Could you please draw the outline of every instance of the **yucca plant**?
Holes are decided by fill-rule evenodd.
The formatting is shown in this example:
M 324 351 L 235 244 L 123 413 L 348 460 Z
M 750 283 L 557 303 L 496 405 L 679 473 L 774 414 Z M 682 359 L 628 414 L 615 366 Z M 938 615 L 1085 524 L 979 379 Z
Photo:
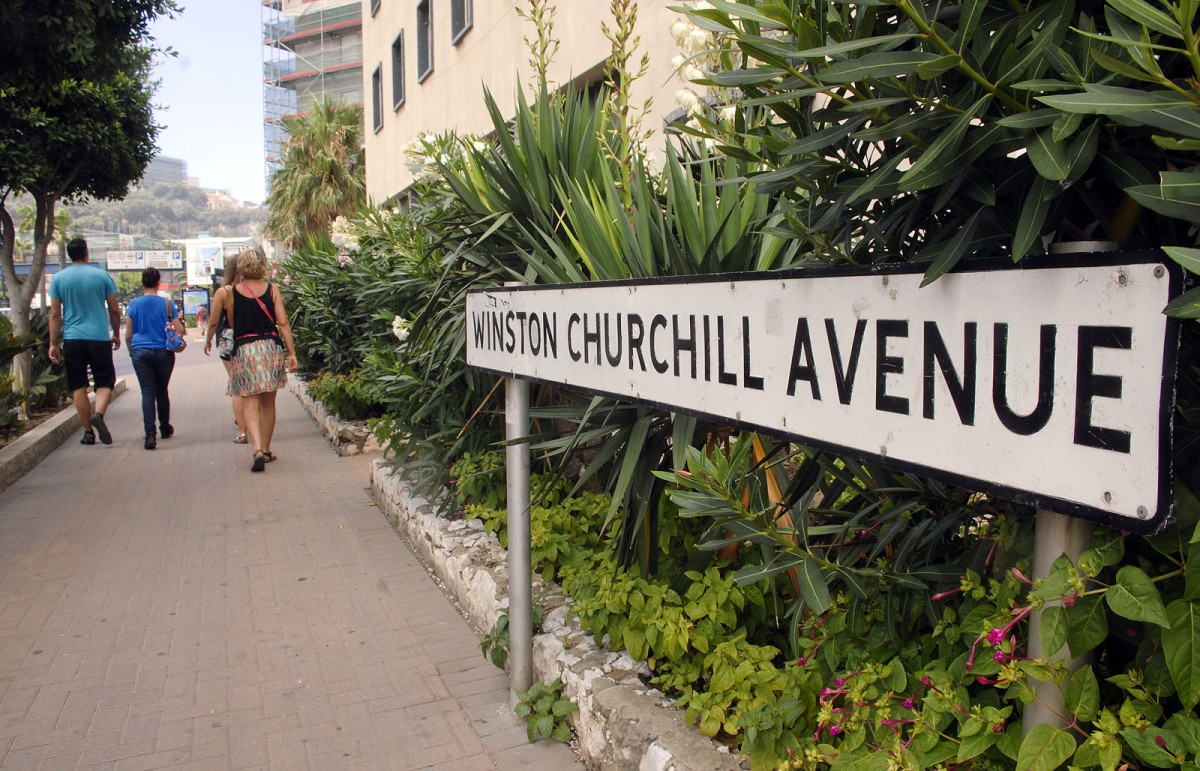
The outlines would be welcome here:
M 1079 3 L 917 2 L 898 0 L 828 4 L 822 0 L 718 0 L 687 13 L 694 23 L 716 34 L 721 65 L 701 81 L 740 106 L 732 131 L 711 121 L 702 131 L 730 154 L 763 164 L 758 186 L 788 198 L 791 231 L 830 263 L 929 260 L 928 281 L 946 272 L 964 257 L 1004 253 L 1016 261 L 1045 252 L 1051 241 L 1110 240 L 1129 247 L 1163 247 L 1189 270 L 1200 268 L 1193 221 L 1200 219 L 1200 96 L 1195 3 L 1136 0 Z M 1179 314 L 1200 318 L 1200 294 L 1192 292 L 1170 309 Z

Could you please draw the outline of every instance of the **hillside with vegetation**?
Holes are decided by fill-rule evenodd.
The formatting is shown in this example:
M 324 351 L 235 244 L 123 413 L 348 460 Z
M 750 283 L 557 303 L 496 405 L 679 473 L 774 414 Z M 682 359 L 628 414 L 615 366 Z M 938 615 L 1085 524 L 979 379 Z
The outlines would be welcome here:
M 94 200 L 66 206 L 71 216 L 71 230 L 80 232 L 90 230 L 143 234 L 162 240 L 193 238 L 202 231 L 214 236 L 245 236 L 259 233 L 267 213 L 265 208 L 208 209 L 208 197 L 202 189 L 186 185 L 159 184 L 148 190 L 134 189 L 121 201 Z

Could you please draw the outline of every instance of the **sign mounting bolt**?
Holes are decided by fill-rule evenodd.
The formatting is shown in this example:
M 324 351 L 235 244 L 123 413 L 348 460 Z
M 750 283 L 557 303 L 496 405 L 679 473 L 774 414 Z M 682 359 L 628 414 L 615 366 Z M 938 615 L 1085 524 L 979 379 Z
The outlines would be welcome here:
M 1162 278 L 1165 274 L 1165 268 L 1160 265 L 1155 267 L 1153 273 L 1156 278 Z
M 1128 278 L 1125 272 L 1123 270 L 1118 272 L 1117 283 L 1121 286 L 1126 286 L 1128 283 Z
M 1112 503 L 1113 497 L 1111 492 L 1106 491 L 1103 495 L 1103 500 L 1104 498 L 1105 503 Z
M 1136 510 L 1136 514 L 1139 519 L 1148 519 L 1150 515 L 1149 509 L 1145 506 L 1139 506 Z

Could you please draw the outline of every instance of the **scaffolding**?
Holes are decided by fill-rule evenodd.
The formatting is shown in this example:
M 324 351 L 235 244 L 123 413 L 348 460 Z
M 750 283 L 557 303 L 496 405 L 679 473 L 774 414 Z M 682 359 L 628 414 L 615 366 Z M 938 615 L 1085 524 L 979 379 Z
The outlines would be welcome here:
M 339 104 L 361 105 L 363 101 L 362 48 L 362 3 L 331 0 L 301 3 L 296 0 L 262 0 L 265 172 L 269 190 L 271 176 L 279 167 L 286 133 L 283 124 L 284 118 L 302 113 L 321 100 L 326 99 Z

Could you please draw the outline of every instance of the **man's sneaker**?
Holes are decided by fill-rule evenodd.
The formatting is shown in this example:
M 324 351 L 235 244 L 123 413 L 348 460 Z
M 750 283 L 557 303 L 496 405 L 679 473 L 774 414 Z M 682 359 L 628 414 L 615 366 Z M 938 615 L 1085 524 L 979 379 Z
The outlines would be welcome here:
M 156 449 L 156 437 L 155 433 L 147 433 L 145 437 L 144 448 L 147 450 L 152 450 Z
M 80 442 L 83 445 L 94 445 L 96 440 L 95 433 L 91 430 L 85 430 Z
M 112 437 L 105 423 L 103 414 L 97 413 L 91 416 L 91 423 L 98 437 L 103 444 L 108 445 L 112 444 Z
M 172 437 L 175 432 L 173 426 L 168 424 L 161 427 L 161 435 L 163 439 Z

